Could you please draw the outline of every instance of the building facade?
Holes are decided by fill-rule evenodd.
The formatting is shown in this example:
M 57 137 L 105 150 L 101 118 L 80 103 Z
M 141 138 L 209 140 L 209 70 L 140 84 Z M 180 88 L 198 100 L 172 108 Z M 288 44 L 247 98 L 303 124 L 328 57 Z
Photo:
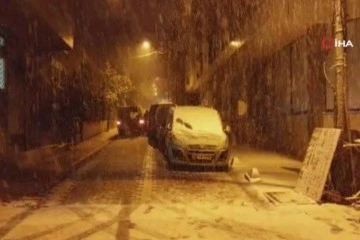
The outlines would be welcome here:
M 124 30 L 123 25 L 134 20 L 126 18 L 126 14 L 112 18 L 108 17 L 109 1 L 93 1 L 79 0 L 69 1 L 45 0 L 15 1 L 0 0 L 0 149 L 0 159 L 10 159 L 13 153 L 50 144 L 57 144 L 68 140 L 72 132 L 71 126 L 73 117 L 81 118 L 84 122 L 84 135 L 89 137 L 97 133 L 103 125 L 101 121 L 109 118 L 106 105 L 103 86 L 106 82 L 104 75 L 105 66 L 107 61 L 115 62 L 119 72 L 124 71 L 127 56 L 123 47 L 126 43 L 124 39 L 131 38 L 130 34 Z M 108 46 L 109 40 L 112 45 Z
M 20 3 L 17 1 L 1 1 L 0 20 L 0 37 L 1 41 L 0 68 L 1 75 L 0 80 L 1 109 L 0 132 L 1 152 L 2 158 L 9 153 L 31 147 L 38 138 L 35 133 L 36 132 L 36 125 L 43 124 L 39 119 L 35 118 L 36 113 L 40 111 L 38 108 L 41 101 L 45 99 L 48 88 L 40 88 L 40 85 L 47 82 L 53 82 L 49 79 L 60 77 L 63 67 L 61 63 L 56 60 L 56 53 L 71 50 L 71 46 L 63 39 L 55 29 L 51 28 L 38 12 L 34 9 L 31 3 Z
M 233 130 L 233 134 L 238 143 L 247 144 L 251 146 L 294 156 L 299 159 L 303 159 L 313 131 L 315 127 L 334 127 L 335 48 L 323 46 L 324 39 L 334 39 L 333 21 L 334 17 L 334 1 L 311 0 L 249 1 L 242 1 L 243 5 L 236 1 L 222 1 L 224 8 L 211 1 L 209 8 L 197 9 L 196 1 L 187 1 L 194 10 L 188 19 L 195 18 L 199 24 L 192 24 L 195 29 L 200 28 L 205 30 L 198 34 L 192 33 L 192 40 L 186 53 L 188 70 L 183 82 L 187 93 L 197 93 L 200 97 L 200 104 L 210 106 L 219 110 L 225 123 L 230 124 Z M 359 91 L 360 7 L 360 0 L 348 0 L 344 2 L 346 15 L 345 34 L 347 40 L 351 40 L 353 47 L 345 48 L 347 79 L 347 104 L 349 112 L 349 124 L 353 132 L 360 131 L 359 111 L 360 103 Z M 215 19 L 216 25 L 209 19 Z M 210 12 L 211 7 L 216 12 Z M 239 46 L 233 51 L 233 46 Z M 356 169 L 360 169 L 359 163 Z

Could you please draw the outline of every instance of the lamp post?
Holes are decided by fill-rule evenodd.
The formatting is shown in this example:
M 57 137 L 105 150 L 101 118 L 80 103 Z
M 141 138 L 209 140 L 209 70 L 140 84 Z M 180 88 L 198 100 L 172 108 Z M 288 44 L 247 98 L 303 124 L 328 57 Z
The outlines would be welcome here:
M 152 45 L 148 40 L 144 40 L 140 45 L 137 52 L 138 54 L 131 57 L 133 59 L 139 59 L 146 58 L 148 61 L 149 57 L 156 55 L 154 56 L 156 57 L 162 55 L 168 54 L 168 52 L 163 51 L 155 49 Z M 167 95 L 168 101 L 170 98 L 170 93 L 169 74 L 169 69 L 166 69 L 166 73 L 167 77 L 166 76 L 167 86 L 166 84 L 167 90 Z M 158 96 L 159 94 L 158 89 L 152 89 L 154 90 L 153 93 L 154 96 Z

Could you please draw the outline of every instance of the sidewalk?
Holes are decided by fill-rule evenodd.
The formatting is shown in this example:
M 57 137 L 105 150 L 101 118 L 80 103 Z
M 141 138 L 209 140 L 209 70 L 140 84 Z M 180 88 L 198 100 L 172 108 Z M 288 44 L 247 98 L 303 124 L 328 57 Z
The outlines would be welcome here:
M 105 132 L 92 138 L 84 141 L 75 146 L 72 153 L 72 159 L 71 161 L 73 169 L 75 168 L 76 169 L 85 163 L 89 159 L 94 155 L 97 153 L 110 143 L 110 141 L 116 137 L 117 135 L 117 130 L 116 128 L 106 132 Z
M 239 217 L 239 222 L 244 222 L 252 226 L 259 226 L 260 222 L 262 227 L 270 231 L 273 229 L 305 239 L 359 239 L 360 231 L 360 224 L 359 211 L 352 207 L 330 203 L 318 203 L 296 192 L 295 188 L 303 162 L 299 160 L 276 153 L 253 149 L 247 146 L 235 146 L 232 150 L 232 154 L 236 159 L 230 174 L 240 182 L 243 189 L 248 193 L 251 198 L 255 208 L 242 208 L 238 214 L 234 214 L 237 210 L 232 207 L 228 207 L 226 215 L 245 216 L 247 218 Z M 261 181 L 252 183 L 248 182 L 244 177 L 245 173 L 252 168 L 256 168 L 259 170 Z M 313 232 L 310 237 L 308 232 Z M 307 228 L 307 232 L 302 230 Z
M 246 191 L 250 198 L 259 205 L 263 206 L 280 205 L 292 203 L 293 204 L 316 204 L 316 202 L 301 194 L 296 192 L 295 189 L 296 184 L 299 177 L 299 173 L 302 166 L 302 162 L 293 158 L 272 152 L 263 151 L 245 146 L 235 146 L 232 150 L 232 154 L 235 158 L 232 170 L 230 173 L 233 179 L 240 183 L 244 191 Z M 253 168 L 257 169 L 259 173 L 258 180 L 251 182 L 245 178 L 245 173 L 250 173 Z
M 260 176 L 262 180 L 259 184 L 273 188 L 294 188 L 296 184 L 300 170 L 302 166 L 302 161 L 273 152 L 269 152 L 251 148 L 252 147 L 246 146 L 235 146 L 232 150 L 233 157 L 236 157 L 236 161 L 234 162 L 233 169 L 242 173 L 249 171 L 253 168 L 257 168 L 259 170 Z
M 0 177 L 0 201 L 10 201 L 19 199 L 23 197 L 40 197 L 47 193 L 48 190 L 57 183 L 60 179 L 50 174 L 46 174 L 40 176 L 33 171 L 22 171 L 12 166 L 5 166 Z M 66 153 L 61 155 L 63 159 L 60 160 L 68 163 L 69 167 L 67 171 L 75 170 L 87 162 L 94 155 L 109 144 L 111 140 L 115 138 L 117 133 L 117 129 L 111 129 L 110 131 L 104 132 L 92 138 L 79 143 Z M 68 172 L 64 174 L 70 173 Z

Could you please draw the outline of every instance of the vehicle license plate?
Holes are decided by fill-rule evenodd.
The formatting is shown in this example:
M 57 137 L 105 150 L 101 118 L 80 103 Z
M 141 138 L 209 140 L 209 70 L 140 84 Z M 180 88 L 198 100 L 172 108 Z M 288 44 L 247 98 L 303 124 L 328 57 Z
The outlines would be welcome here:
M 192 156 L 196 159 L 201 160 L 211 160 L 212 156 L 211 154 L 195 154 Z

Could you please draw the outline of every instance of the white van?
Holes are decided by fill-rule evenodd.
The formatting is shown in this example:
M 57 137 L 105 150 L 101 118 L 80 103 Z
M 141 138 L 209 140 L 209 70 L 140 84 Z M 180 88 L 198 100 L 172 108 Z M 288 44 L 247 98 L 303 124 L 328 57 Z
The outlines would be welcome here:
M 220 167 L 227 171 L 230 163 L 229 142 L 227 134 L 231 129 L 228 127 L 224 128 L 218 112 L 214 109 L 205 107 L 191 106 L 179 106 L 171 109 L 168 118 L 166 127 L 167 129 L 165 143 L 165 154 L 170 166 L 179 165 L 211 166 L 216 167 Z

